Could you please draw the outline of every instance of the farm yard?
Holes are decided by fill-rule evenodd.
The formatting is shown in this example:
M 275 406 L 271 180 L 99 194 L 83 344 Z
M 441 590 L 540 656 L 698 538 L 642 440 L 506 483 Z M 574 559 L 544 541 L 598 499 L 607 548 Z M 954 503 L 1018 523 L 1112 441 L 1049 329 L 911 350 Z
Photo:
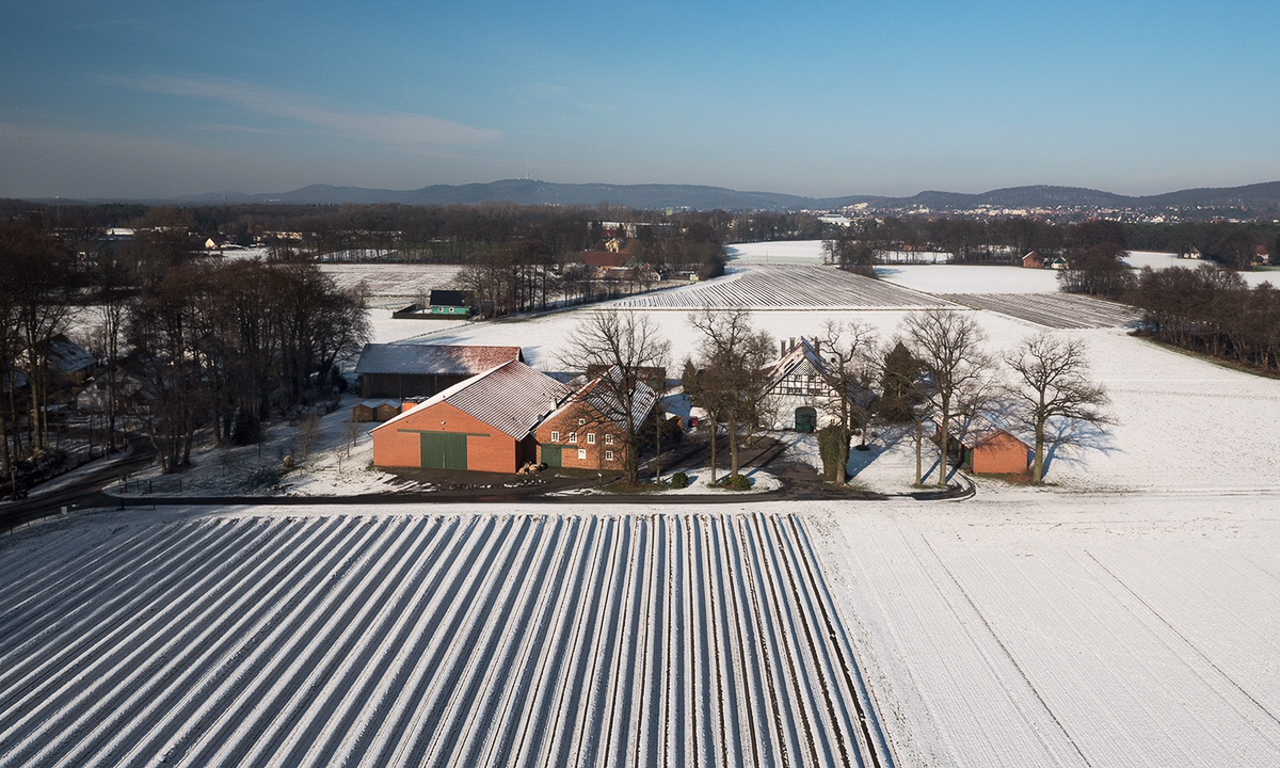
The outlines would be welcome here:
M 487 515 L 290 516 L 264 511 L 241 517 L 108 524 L 91 534 L 39 537 L 33 549 L 7 547 L 0 555 L 6 588 L 0 606 L 0 752 L 10 764 L 37 765 L 623 765 L 892 765 L 877 716 L 799 520 L 789 515 Z
M 0 754 L 18 764 L 653 764 L 1024 766 L 1269 766 L 1280 751 L 1280 570 L 1280 462 L 1280 384 L 1131 337 L 1112 306 L 1055 294 L 1051 270 L 923 264 L 885 265 L 876 293 L 860 293 L 809 244 L 738 245 L 731 277 L 652 296 L 672 303 L 639 307 L 672 343 L 674 365 L 697 347 L 689 297 L 757 309 L 751 321 L 778 339 L 819 334 L 827 320 L 863 321 L 891 340 L 911 308 L 900 295 L 974 315 L 996 356 L 1040 331 L 1085 342 L 1093 380 L 1108 387 L 1114 421 L 1050 456 L 1046 488 L 977 477 L 975 497 L 957 501 L 770 501 L 768 495 L 721 504 L 594 503 L 593 497 L 502 505 L 286 504 L 71 514 L 0 540 L 0 572 L 12 587 L 0 599 Z M 554 371 L 575 324 L 601 306 L 482 323 L 373 320 L 378 341 L 521 345 L 531 366 Z M 886 429 L 849 466 L 855 484 L 886 493 L 912 491 L 914 455 L 906 435 Z M 390 487 L 357 447 L 339 473 L 308 473 L 334 457 L 318 456 L 283 481 L 316 494 Z M 817 447 L 795 435 L 793 458 Z M 1175 266 L 1168 255 L 1136 256 Z

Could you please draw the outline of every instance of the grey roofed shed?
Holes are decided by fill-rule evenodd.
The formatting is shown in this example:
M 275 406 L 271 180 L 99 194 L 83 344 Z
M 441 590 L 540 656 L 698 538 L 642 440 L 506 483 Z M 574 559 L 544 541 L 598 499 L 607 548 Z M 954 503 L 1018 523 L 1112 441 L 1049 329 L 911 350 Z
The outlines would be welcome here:
M 396 343 L 392 344 L 366 344 L 354 369 L 362 378 L 361 396 L 365 398 L 397 398 L 428 397 L 468 378 L 513 360 L 524 362 L 520 346 L 478 346 Z

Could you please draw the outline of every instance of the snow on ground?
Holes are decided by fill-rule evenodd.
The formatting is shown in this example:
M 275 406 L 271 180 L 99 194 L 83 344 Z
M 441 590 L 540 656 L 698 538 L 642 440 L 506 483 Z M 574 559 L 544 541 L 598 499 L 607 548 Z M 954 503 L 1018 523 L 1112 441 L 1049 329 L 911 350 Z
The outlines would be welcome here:
M 1178 258 L 1176 254 L 1163 252 L 1131 251 L 1125 261 L 1135 269 L 1150 267 L 1155 270 L 1177 267 L 1192 269 L 1198 269 L 1202 266 L 1214 267 L 1213 263 L 1208 261 Z M 1268 281 L 1274 286 L 1280 285 L 1280 268 L 1265 267 L 1257 270 L 1238 273 L 1247 285 L 1254 287 Z
M 725 251 L 732 263 L 751 264 L 786 264 L 819 265 L 823 263 L 822 240 L 811 240 L 809 241 L 785 241 L 744 243 L 727 245 Z
M 197 516 L 166 524 L 119 520 L 96 530 L 103 538 L 38 535 L 10 539 L 0 552 L 0 750 L 7 763 L 27 765 L 632 765 L 888 765 L 883 731 L 802 524 L 789 514 L 498 515 L 397 513 L 373 515 L 347 508 L 344 512 Z
M 744 491 L 730 490 L 720 486 L 712 485 L 710 481 L 710 466 L 706 467 L 663 467 L 662 476 L 663 482 L 670 482 L 674 473 L 685 472 L 689 484 L 684 488 L 668 488 L 662 491 L 662 495 L 686 496 L 705 495 L 732 497 L 744 496 L 776 490 L 782 487 L 781 481 L 774 475 L 760 468 L 742 467 L 742 474 L 747 477 L 750 483 L 750 490 Z M 595 488 L 584 488 L 548 494 L 554 496 L 609 495 L 609 493 Z M 717 473 L 717 481 L 731 474 L 727 468 L 721 467 Z M 649 471 L 642 472 L 641 483 L 650 482 L 654 479 Z
M 489 539 L 476 535 L 528 512 L 542 530 L 621 518 L 634 537 L 658 520 L 705 536 L 754 535 L 739 522 L 713 522 L 743 509 L 802 519 L 858 669 L 866 678 L 898 766 L 1269 766 L 1280 751 L 1280 492 L 1280 382 L 1238 372 L 1107 329 L 1051 331 L 1086 341 L 1096 379 L 1108 387 L 1116 423 L 1091 438 L 1095 449 L 1053 456 L 1046 488 L 1033 489 L 980 478 L 975 498 L 945 502 L 752 502 L 671 508 L 646 503 L 476 506 L 287 506 L 78 514 L 40 524 L 0 541 L 0 570 L 8 577 L 1 642 L 0 749 L 35 763 L 139 758 L 152 747 L 179 762 L 268 762 L 278 753 L 306 759 L 329 749 L 413 762 L 443 747 L 426 736 L 429 722 L 451 725 L 459 744 L 502 750 L 495 733 L 538 739 L 535 763 L 595 743 L 572 713 L 610 725 L 631 757 L 656 755 L 653 723 L 674 724 L 675 733 L 731 733 L 703 711 L 705 673 L 739 686 L 715 712 L 753 713 L 763 700 L 754 678 L 734 678 L 706 660 L 745 659 L 731 639 L 754 625 L 719 612 L 727 597 L 695 597 L 712 634 L 685 634 L 674 620 L 620 652 L 600 633 L 565 633 L 561 644 L 515 646 L 483 657 L 575 683 L 532 682 L 517 694 L 454 644 L 417 631 L 423 616 L 466 637 L 497 639 L 510 621 L 634 615 L 618 627 L 659 627 L 664 565 L 634 572 L 613 557 L 623 538 L 576 551 L 563 570 L 583 573 L 581 598 L 557 589 L 535 596 L 521 579 L 494 580 L 462 562 L 548 562 L 552 540 L 517 533 Z M 586 309 L 497 323 L 463 324 L 423 337 L 439 343 L 519 344 L 535 366 L 555 370 L 555 354 Z M 854 452 L 849 467 L 857 483 L 887 492 L 908 491 L 915 472 L 911 435 L 884 429 L 867 452 Z M 774 311 L 755 314 L 755 322 L 780 338 L 818 333 L 826 319 L 864 320 L 891 336 L 905 311 Z M 1031 269 L 902 265 L 898 280 L 920 291 L 943 269 L 959 281 L 971 270 L 988 277 L 976 292 L 999 292 Z M 367 442 L 342 461 L 359 479 L 338 475 L 336 453 L 310 483 L 359 492 L 381 482 L 366 470 Z M 975 312 L 997 353 L 1043 327 L 984 310 Z M 680 360 L 698 341 L 684 312 L 651 310 Z M 596 598 L 624 572 L 644 587 L 620 590 L 621 614 L 606 602 L 580 614 L 569 601 Z M 349 404 L 327 418 L 319 452 L 342 452 Z M 680 692 L 646 696 L 649 683 L 607 688 L 634 661 L 636 680 L 665 679 Z M 627 699 L 652 719 L 627 732 L 628 719 L 607 719 Z M 711 740 L 659 740 L 692 763 Z M 699 584 L 710 557 L 738 549 L 687 549 Z M 792 457 L 818 464 L 813 437 L 793 435 Z M 792 632 L 789 609 L 754 630 Z M 461 716 L 460 702 L 478 702 L 492 717 Z M 803 686 L 780 712 L 812 705 Z M 803 550 L 777 549 L 800 574 Z M 445 592 L 469 611 L 429 602 Z M 55 626 L 31 612 L 62 611 Z M 284 478 L 301 491 L 306 468 Z M 433 589 L 413 590 L 431 567 Z M 205 472 L 217 474 L 219 458 L 204 456 Z M 774 675 L 784 670 L 784 656 L 770 656 Z M 807 661 L 803 675 L 827 668 Z
M 330 276 L 340 288 L 349 288 L 362 284 L 369 293 L 368 305 L 376 309 L 398 309 L 426 294 L 433 289 L 458 289 L 457 278 L 463 267 L 456 265 L 422 264 L 367 264 L 323 263 L 318 265 L 323 273 Z
M 732 263 L 778 265 L 822 265 L 824 260 L 822 240 L 741 243 L 728 245 L 724 248 Z M 951 253 L 928 251 L 892 251 L 884 254 L 884 260 L 899 263 L 936 263 L 950 261 Z
M 106 489 L 113 494 L 132 497 L 161 496 L 220 496 L 253 495 L 328 496 L 385 492 L 403 487 L 402 481 L 392 475 L 372 469 L 372 441 L 367 432 L 377 424 L 352 422 L 352 408 L 361 399 L 349 394 L 343 397 L 337 410 L 319 417 L 312 427 L 278 422 L 268 425 L 266 439 L 260 444 L 235 447 L 219 446 L 211 441 L 198 444 L 192 454 L 192 466 L 179 473 L 164 476 L 156 465 L 114 483 Z
M 667 507 L 588 504 L 291 506 L 91 513 L 28 529 L 0 542 L 0 571 L 8 585 L 0 604 L 0 750 L 20 764 L 321 764 L 335 755 L 378 764 L 492 764 L 517 753 L 535 764 L 652 762 L 665 754 L 677 764 L 753 764 L 786 752 L 807 764 L 838 764 L 841 745 L 857 740 L 854 702 L 869 704 L 899 766 L 1269 766 L 1280 748 L 1280 569 L 1280 523 L 1276 495 L 1063 495 L 1028 492 L 956 502 L 765 502 L 743 517 L 737 505 Z M 839 624 L 824 625 L 821 612 L 828 599 Z
M 1070 497 L 1030 494 L 1015 500 L 982 499 L 938 504 L 809 505 L 804 515 L 888 731 L 898 765 L 973 766 L 1271 766 L 1280 752 L 1280 573 L 1280 497 L 1273 495 L 1180 498 L 1175 495 Z
M 901 264 L 876 267 L 877 273 L 883 280 L 915 290 L 935 294 L 984 293 L 1052 293 L 1058 291 L 1057 272 L 1049 269 L 1030 269 L 1012 266 L 995 266 L 932 264 Z
M 823 310 L 832 309 L 915 309 L 949 304 L 931 296 L 837 269 L 832 266 L 792 265 L 750 265 L 733 268 L 723 277 L 668 290 L 642 294 L 609 302 L 604 306 L 611 308 L 669 309 L 690 311 L 703 308 L 742 307 L 757 311 L 773 311 L 787 309 Z

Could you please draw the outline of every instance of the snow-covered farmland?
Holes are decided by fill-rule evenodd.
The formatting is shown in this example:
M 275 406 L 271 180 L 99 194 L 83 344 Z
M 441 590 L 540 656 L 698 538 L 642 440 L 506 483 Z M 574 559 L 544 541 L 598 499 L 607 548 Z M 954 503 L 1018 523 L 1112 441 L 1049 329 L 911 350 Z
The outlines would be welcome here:
M 369 292 L 369 304 L 375 311 L 401 307 L 434 289 L 457 288 L 456 279 L 462 267 L 455 265 L 417 264 L 368 264 L 322 263 L 319 269 L 334 280 L 339 287 L 347 288 L 362 284 Z
M 167 523 L 117 521 L 64 535 L 54 529 L 0 549 L 0 755 L 14 765 L 775 765 L 891 765 L 877 713 L 800 521 L 790 515 L 480 515 L 288 516 L 279 511 L 268 515 L 198 517 Z
M 1059 293 L 1038 294 L 1012 293 L 984 293 L 980 294 L 947 294 L 942 297 L 955 303 L 995 312 L 1053 328 L 1064 329 L 1126 327 L 1138 320 L 1138 314 L 1129 306 L 1083 295 Z
M 859 681 L 812 677 L 828 662 L 801 661 L 794 671 L 774 655 L 762 687 L 739 656 L 715 656 L 753 627 L 745 621 L 706 620 L 732 601 L 761 611 L 756 637 L 796 651 L 846 648 L 857 665 L 898 766 L 1264 766 L 1280 755 L 1280 462 L 1280 384 L 1153 345 L 1113 327 L 1049 332 L 1086 341 L 1095 379 L 1108 387 L 1116 423 L 1085 438 L 1091 450 L 1053 454 L 1046 488 L 1033 490 L 979 478 L 977 496 L 960 502 L 758 502 L 673 508 L 655 505 L 517 504 L 492 511 L 458 507 L 359 509 L 338 505 L 92 515 L 47 523 L 0 541 L 0 575 L 16 587 L 0 597 L 0 763 L 145 762 L 148 749 L 168 750 L 169 762 L 302 762 L 330 748 L 336 760 L 482 762 L 508 748 L 521 764 L 582 763 L 591 748 L 597 763 L 648 762 L 662 750 L 674 762 L 768 762 L 761 739 L 769 738 L 795 764 L 826 763 L 820 733 L 852 743 L 842 710 L 863 702 Z M 889 278 L 918 291 L 982 293 L 989 309 L 973 310 L 997 354 L 1047 326 L 1005 314 L 1055 288 L 1023 282 L 1053 274 L 1015 268 L 900 265 Z M 584 309 L 508 321 L 431 327 L 433 343 L 521 344 L 530 363 L 549 370 Z M 779 339 L 819 333 L 826 319 L 867 321 L 891 337 L 905 310 L 757 311 L 752 320 Z M 914 468 L 908 439 L 887 432 L 854 459 L 856 481 L 876 490 L 906 490 Z M 812 622 L 826 595 L 795 604 L 784 588 L 810 564 L 828 587 L 836 633 Z M 643 310 L 672 342 L 677 363 L 698 341 L 683 311 Z M 543 589 L 493 571 L 587 575 L 580 593 Z M 746 570 L 722 559 L 727 585 L 708 579 L 727 540 L 745 557 L 776 556 Z M 740 588 L 734 579 L 776 584 L 794 622 L 772 620 L 773 592 Z M 668 542 L 664 563 L 637 554 L 643 536 Z M 732 679 L 740 705 L 704 712 L 706 690 L 723 702 Z M 828 699 L 791 681 L 833 680 Z M 753 741 L 733 736 L 733 722 L 763 727 Z M 425 628 L 455 625 L 466 644 Z M 791 737 L 789 714 L 815 739 Z M 642 632 L 633 652 L 610 644 Z M 760 717 L 759 702 L 787 702 Z M 618 719 L 625 698 L 637 720 Z M 614 689 L 621 668 L 633 683 Z
M 1280 753 L 1280 550 L 1279 497 L 1274 495 L 1062 497 L 1030 494 L 1020 498 L 925 506 L 860 505 L 856 510 L 829 508 L 805 517 L 879 706 L 899 765 L 968 766 L 1108 766 L 1272 766 Z
M 758 265 L 735 269 L 723 277 L 693 285 L 620 299 L 606 304 L 607 308 L 667 309 L 688 310 L 703 308 L 744 307 L 754 310 L 771 311 L 781 309 L 918 309 L 934 306 L 945 306 L 949 303 L 928 295 L 826 266 L 790 265 Z

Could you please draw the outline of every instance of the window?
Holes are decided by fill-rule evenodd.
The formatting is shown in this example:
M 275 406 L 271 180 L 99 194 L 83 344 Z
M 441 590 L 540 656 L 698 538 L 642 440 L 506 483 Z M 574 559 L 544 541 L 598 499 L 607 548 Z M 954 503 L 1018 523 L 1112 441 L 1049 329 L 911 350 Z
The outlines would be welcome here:
M 614 452 L 610 450 L 605 450 L 605 459 L 608 461 L 612 461 L 614 458 Z
M 560 441 L 560 434 L 558 430 L 552 430 L 550 436 L 550 440 L 553 444 Z
M 578 460 L 586 460 L 587 456 L 587 452 L 586 449 L 579 448 L 578 451 Z
M 570 432 L 568 436 L 568 443 L 577 443 L 577 432 Z
M 614 434 L 605 434 L 605 444 L 610 445 L 614 444 Z
M 579 418 L 578 421 L 578 425 L 580 426 L 585 425 L 587 419 L 583 418 Z
M 594 445 L 596 442 L 596 433 L 588 433 L 587 438 L 587 443 Z

